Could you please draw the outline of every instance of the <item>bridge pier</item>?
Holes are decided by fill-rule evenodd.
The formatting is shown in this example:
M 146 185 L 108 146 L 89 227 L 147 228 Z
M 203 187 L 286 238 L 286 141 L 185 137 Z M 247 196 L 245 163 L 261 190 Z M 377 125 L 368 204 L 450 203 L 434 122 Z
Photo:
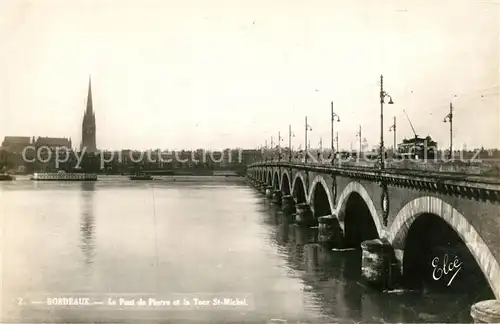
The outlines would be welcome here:
M 379 289 L 392 289 L 394 284 L 394 280 L 397 276 L 397 268 L 395 263 L 394 250 L 389 242 L 377 239 L 361 242 L 362 254 L 361 276 L 367 283 Z
M 298 226 L 292 226 L 294 233 L 293 233 L 296 246 L 302 246 L 302 247 L 307 244 L 313 243 L 317 243 L 317 234 L 314 230 L 310 230 L 310 229 Z
M 278 190 L 274 190 L 273 193 L 272 200 L 273 204 L 280 205 L 281 205 L 281 192 L 278 188 Z
M 266 198 L 267 198 L 271 199 L 273 194 L 272 191 L 273 190 L 272 186 L 267 186 L 265 192 Z
M 281 198 L 282 200 L 282 210 L 284 214 L 288 215 L 292 214 L 295 210 L 295 202 L 293 196 L 289 195 L 286 195 Z
M 339 222 L 337 218 L 331 215 L 326 215 L 328 216 L 323 216 L 318 218 L 318 241 L 323 244 L 333 248 L 343 248 L 343 242 L 342 231 Z
M 500 300 L 485 300 L 487 301 L 482 301 L 472 305 L 471 310 L 471 315 L 475 323 L 500 323 Z
M 314 224 L 314 219 L 312 211 L 310 207 L 307 203 L 300 203 L 296 205 L 296 223 L 302 226 L 310 226 Z
M 252 187 L 257 188 L 259 188 L 260 184 L 260 181 L 254 178 L 252 178 L 251 177 L 250 182 L 252 186 Z

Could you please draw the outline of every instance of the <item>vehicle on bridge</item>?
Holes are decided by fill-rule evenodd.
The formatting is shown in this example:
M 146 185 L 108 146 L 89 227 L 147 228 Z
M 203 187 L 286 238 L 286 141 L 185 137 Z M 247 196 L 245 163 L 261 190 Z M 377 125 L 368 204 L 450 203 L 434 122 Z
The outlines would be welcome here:
M 403 159 L 408 159 L 412 158 L 417 159 L 434 159 L 437 155 L 437 142 L 432 140 L 431 136 L 429 136 L 422 138 L 417 135 L 413 138 L 409 139 L 403 139 L 402 143 L 398 144 L 398 151 L 394 153 L 396 157 Z

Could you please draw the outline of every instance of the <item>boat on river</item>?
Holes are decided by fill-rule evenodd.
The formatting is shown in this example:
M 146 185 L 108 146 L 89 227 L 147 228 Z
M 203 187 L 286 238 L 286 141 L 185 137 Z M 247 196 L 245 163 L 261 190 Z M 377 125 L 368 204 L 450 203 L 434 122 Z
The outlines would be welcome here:
M 153 180 L 153 177 L 151 175 L 145 174 L 134 174 L 129 177 L 130 180 Z
M 67 173 L 64 171 L 59 171 L 56 173 L 34 173 L 30 179 L 38 181 L 97 181 L 97 174 L 81 173 Z
M 5 173 L 0 173 L 0 181 L 8 181 L 15 180 L 15 177 L 12 175 Z

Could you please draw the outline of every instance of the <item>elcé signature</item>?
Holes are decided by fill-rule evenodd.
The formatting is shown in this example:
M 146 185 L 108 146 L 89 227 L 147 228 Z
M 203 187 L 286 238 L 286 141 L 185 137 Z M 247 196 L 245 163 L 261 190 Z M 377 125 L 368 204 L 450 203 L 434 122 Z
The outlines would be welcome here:
M 448 283 L 447 286 L 450 286 L 456 276 L 462 268 L 463 261 L 461 263 L 456 255 L 453 261 L 448 263 L 448 256 L 446 253 L 443 258 L 442 264 L 439 263 L 439 257 L 432 258 L 431 264 L 433 268 L 432 276 L 435 281 L 440 280 L 444 275 L 453 274 Z

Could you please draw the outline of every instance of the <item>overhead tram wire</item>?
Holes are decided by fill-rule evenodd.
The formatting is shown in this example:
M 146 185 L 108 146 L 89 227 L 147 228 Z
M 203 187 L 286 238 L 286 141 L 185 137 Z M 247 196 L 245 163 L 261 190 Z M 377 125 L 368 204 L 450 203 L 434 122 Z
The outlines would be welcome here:
M 489 87 L 461 93 L 453 93 L 449 96 L 444 97 L 444 96 L 436 100 L 442 102 L 446 105 L 448 105 L 450 100 L 457 100 L 462 103 L 470 102 L 475 100 L 479 100 L 490 97 L 496 96 L 500 94 L 499 89 L 500 89 L 498 85 L 494 85 Z M 442 105 L 431 106 L 430 109 L 436 108 L 440 108 Z
M 449 106 L 450 101 L 458 100 L 454 106 L 454 111 L 461 111 L 462 109 L 469 108 L 471 104 L 475 102 L 479 102 L 483 99 L 492 98 L 490 97 L 498 96 L 500 92 L 493 90 L 499 90 L 498 86 L 492 86 L 490 87 L 471 91 L 467 93 L 457 94 L 452 94 L 447 97 L 442 97 L 433 101 L 439 101 L 443 104 L 438 104 L 423 108 L 425 111 L 420 110 L 421 113 L 432 115 L 433 113 L 437 113 L 440 109 L 447 110 Z M 404 116 L 402 113 L 399 115 Z

